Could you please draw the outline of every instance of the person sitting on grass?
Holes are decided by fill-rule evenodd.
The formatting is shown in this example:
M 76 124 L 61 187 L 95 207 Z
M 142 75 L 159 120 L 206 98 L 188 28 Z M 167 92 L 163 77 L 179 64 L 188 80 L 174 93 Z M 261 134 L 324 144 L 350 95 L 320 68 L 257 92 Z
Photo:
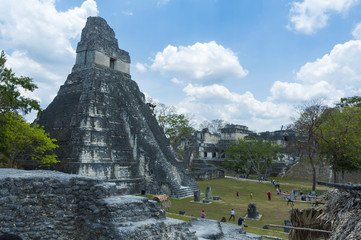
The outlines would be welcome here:
M 245 224 L 245 220 L 241 217 L 239 217 L 238 221 L 238 225 L 241 226 L 242 225 L 246 227 L 249 227 Z

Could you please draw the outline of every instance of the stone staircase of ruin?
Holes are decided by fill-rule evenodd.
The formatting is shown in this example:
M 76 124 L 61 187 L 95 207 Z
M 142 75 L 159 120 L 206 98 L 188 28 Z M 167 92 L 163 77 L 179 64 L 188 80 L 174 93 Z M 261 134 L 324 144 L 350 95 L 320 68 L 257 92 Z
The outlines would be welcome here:
M 195 184 L 188 187 L 172 184 L 171 183 L 172 189 L 172 193 L 170 197 L 180 199 L 192 196 L 194 196 L 194 191 L 200 190 L 199 189 L 199 187 Z
M 192 162 L 191 167 L 190 167 L 193 173 L 196 180 L 201 180 L 199 181 L 207 180 L 224 177 L 224 170 L 221 166 L 222 161 L 216 160 L 195 159 Z
M 131 239 L 197 239 L 194 234 L 188 230 L 186 222 L 166 217 L 165 211 L 159 207 L 157 202 L 150 200 L 145 197 L 139 197 L 131 195 L 124 195 L 122 196 L 113 196 L 103 199 L 103 209 L 106 214 L 101 217 L 103 222 L 107 222 L 112 224 L 116 230 L 117 237 L 124 240 Z
M 220 167 L 213 163 L 216 161 L 209 160 L 199 159 L 195 159 L 192 161 L 191 168 L 192 170 L 196 170 L 208 168 L 218 168 Z

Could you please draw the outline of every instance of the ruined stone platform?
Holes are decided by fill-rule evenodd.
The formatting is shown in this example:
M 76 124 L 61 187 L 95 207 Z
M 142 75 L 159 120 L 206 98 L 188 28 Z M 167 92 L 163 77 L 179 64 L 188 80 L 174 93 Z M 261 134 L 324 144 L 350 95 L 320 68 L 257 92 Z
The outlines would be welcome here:
M 104 182 L 102 179 L 52 171 L 29 171 L 10 169 L 0 169 L 0 233 L 11 233 L 19 235 L 25 240 L 40 240 L 44 239 L 51 240 L 83 240 L 142 239 L 197 239 L 194 233 L 190 232 L 185 222 L 166 218 L 164 210 L 160 209 L 157 202 L 146 199 L 148 198 L 129 195 L 119 195 L 119 190 L 115 184 Z

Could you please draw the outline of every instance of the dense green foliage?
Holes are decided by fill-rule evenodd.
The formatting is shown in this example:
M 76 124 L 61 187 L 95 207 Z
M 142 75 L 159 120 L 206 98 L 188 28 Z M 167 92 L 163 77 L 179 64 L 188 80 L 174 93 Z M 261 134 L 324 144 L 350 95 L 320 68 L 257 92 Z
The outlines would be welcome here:
M 313 183 L 315 188 L 316 176 L 316 171 L 313 164 L 317 160 L 327 160 L 332 168 L 333 172 L 334 182 L 337 182 L 337 173 L 341 171 L 343 177 L 345 171 L 355 171 L 361 169 L 361 97 L 354 96 L 349 98 L 342 98 L 338 104 L 333 108 L 326 107 L 318 102 L 314 102 L 309 104 L 300 110 L 299 118 L 294 121 L 291 127 L 295 132 L 297 136 L 297 143 L 302 149 L 302 153 L 306 155 L 313 169 Z
M 318 140 L 321 147 L 321 154 L 328 159 L 333 170 L 334 174 L 334 182 L 338 181 L 336 172 L 341 171 L 342 175 L 342 182 L 343 180 L 344 172 L 347 171 L 349 172 L 359 170 L 361 167 L 361 108 L 353 104 L 345 104 L 345 100 L 342 104 L 343 107 L 329 109 L 323 113 L 322 123 L 317 131 L 319 139 Z M 353 101 L 356 98 L 352 98 Z M 341 107 L 341 104 L 337 105 Z
M 164 131 L 166 135 L 169 139 L 173 147 L 182 137 L 190 137 L 192 132 L 193 132 L 193 128 L 190 125 L 190 121 L 183 114 L 172 113 L 168 115 L 158 116 L 158 121 L 161 127 L 163 127 Z
M 177 157 L 182 160 L 186 157 L 184 155 L 190 147 L 189 144 L 181 144 L 184 143 L 189 143 L 183 140 L 189 140 L 194 132 L 195 131 L 191 123 L 191 119 L 189 116 L 182 114 L 178 114 L 174 106 L 168 107 L 160 102 L 155 109 L 155 114 L 158 122 L 160 126 L 163 130 L 166 136 L 169 140 L 172 147 L 175 151 L 177 153 Z M 153 99 L 148 99 L 149 102 L 152 103 Z
M 21 89 L 27 91 L 34 91 L 37 87 L 29 77 L 16 77 L 12 70 L 5 67 L 6 59 L 5 54 L 2 50 L 0 58 L 0 154 L 1 157 L 8 160 L 8 166 L 13 167 L 17 166 L 17 161 L 22 160 L 32 160 L 36 161 L 41 165 L 46 165 L 57 162 L 56 155 L 52 154 L 52 150 L 59 146 L 54 143 L 56 139 L 50 139 L 47 133 L 35 123 L 32 126 L 23 119 L 19 112 L 20 111 L 26 114 L 33 110 L 40 110 L 40 105 L 36 100 L 24 97 L 20 94 Z
M 354 97 L 342 98 L 341 98 L 340 102 L 335 105 L 340 108 L 351 107 L 361 107 L 361 97 L 359 96 L 352 96 Z
M 226 158 L 224 162 L 224 166 L 228 169 L 234 171 L 238 173 L 249 173 L 252 171 L 259 175 L 260 175 L 263 170 L 268 168 L 272 163 L 275 160 L 280 157 L 281 153 L 281 147 L 278 145 L 266 140 L 260 139 L 238 139 L 238 142 L 232 142 L 226 150 Z
M 24 160 L 34 160 L 39 162 L 39 165 L 46 165 L 57 162 L 56 155 L 47 153 L 58 147 L 55 143 L 56 139 L 50 139 L 47 133 L 35 123 L 31 126 L 19 114 L 7 112 L 9 113 L 4 114 L 0 121 L 1 122 L 0 133 L 2 140 L 0 140 L 0 151 L 10 159 L 9 167 L 14 167 L 16 162 L 20 157 Z

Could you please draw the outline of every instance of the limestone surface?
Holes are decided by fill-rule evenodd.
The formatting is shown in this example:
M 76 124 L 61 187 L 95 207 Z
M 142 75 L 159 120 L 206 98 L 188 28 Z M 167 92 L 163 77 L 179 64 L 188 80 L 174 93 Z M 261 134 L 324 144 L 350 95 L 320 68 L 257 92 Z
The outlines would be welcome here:
M 51 171 L 29 171 L 10 169 L 0 169 L 0 235 L 8 233 L 19 235 L 24 240 L 98 240 L 127 239 L 132 240 L 155 239 L 166 240 L 197 239 L 194 233 L 190 232 L 185 222 L 178 220 L 166 218 L 164 210 L 160 209 L 157 202 L 148 200 L 147 198 L 121 194 L 114 183 L 108 183 L 99 178 L 88 177 Z

